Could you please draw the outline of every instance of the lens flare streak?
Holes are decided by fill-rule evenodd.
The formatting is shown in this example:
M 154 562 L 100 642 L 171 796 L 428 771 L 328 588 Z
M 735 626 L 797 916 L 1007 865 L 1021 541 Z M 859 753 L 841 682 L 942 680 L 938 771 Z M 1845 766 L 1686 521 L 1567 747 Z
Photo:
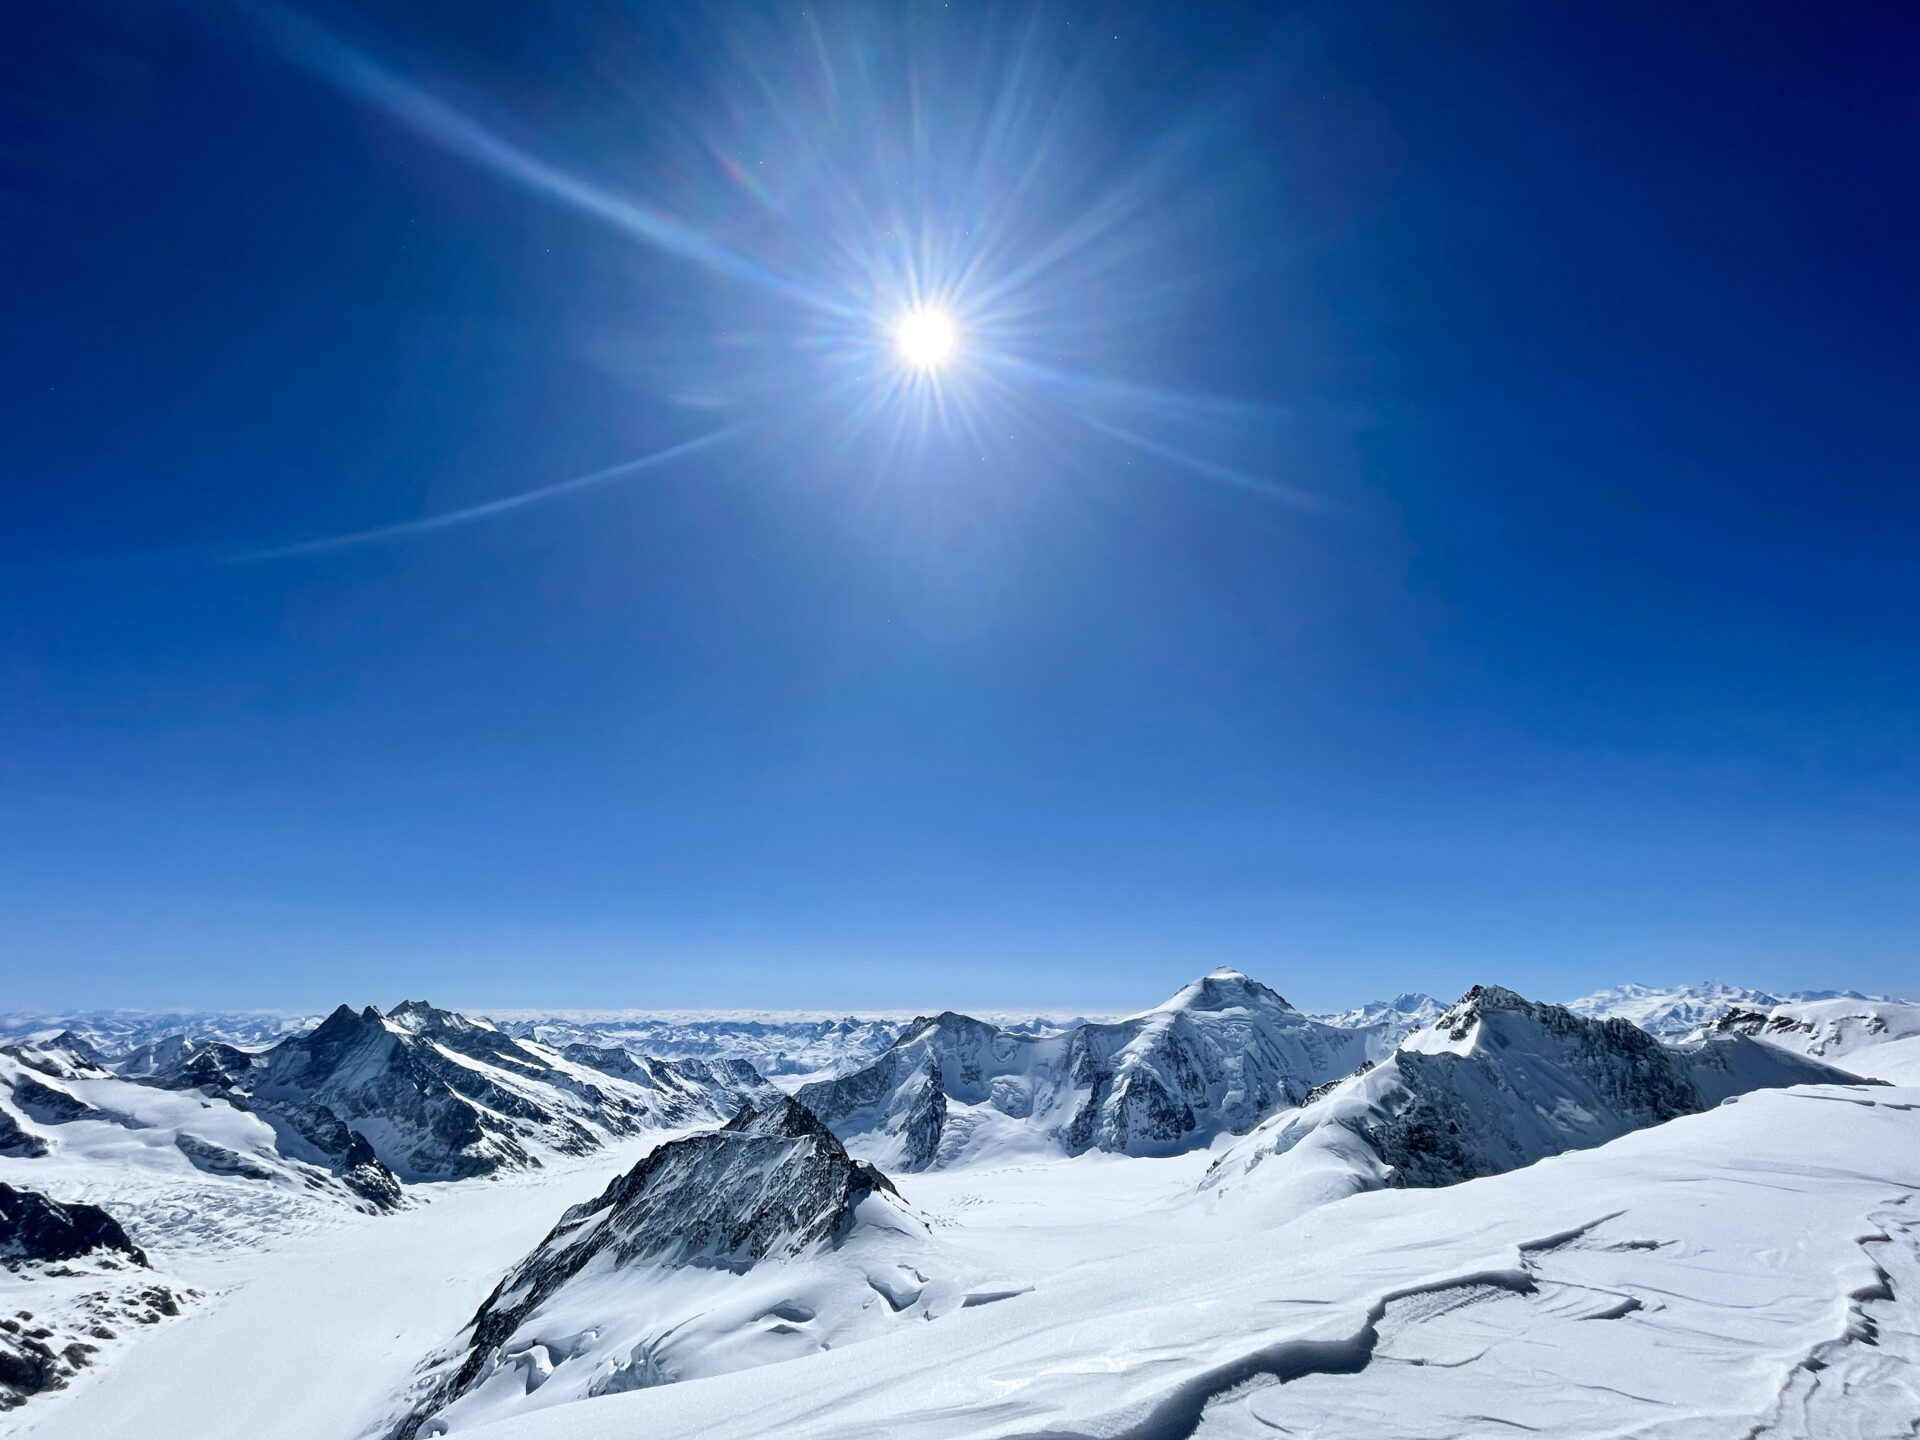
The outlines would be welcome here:
M 737 436 L 773 414 L 809 413 L 805 437 L 838 464 L 861 456 L 893 475 L 942 457 L 986 457 L 990 444 L 1017 441 L 1026 455 L 1068 455 L 1067 435 L 1087 430 L 1190 475 L 1307 512 L 1334 508 L 1302 487 L 1229 465 L 1205 452 L 1245 453 L 1248 433 L 1290 416 L 1285 408 L 1115 379 L 1078 363 L 1091 356 L 1163 359 L 1153 337 L 1197 280 L 1177 221 L 1213 146 L 1247 99 L 1233 86 L 1124 160 L 1087 118 L 1100 63 L 1048 40 L 1038 7 L 1017 31 L 956 58 L 917 42 L 886 49 L 887 24 L 831 26 L 820 18 L 716 12 L 723 68 L 688 84 L 725 102 L 680 114 L 677 131 L 706 180 L 672 207 L 643 203 L 539 154 L 294 12 L 262 7 L 250 12 L 292 61 L 446 151 L 692 266 L 719 283 L 700 292 L 709 326 L 678 331 L 660 366 L 676 394 L 721 396 L 712 403 L 760 417 L 622 465 L 445 515 L 235 556 L 246 561 L 312 553 L 444 528 L 647 469 Z M 706 217 L 704 231 L 676 218 L 676 212 Z M 654 96 L 637 78 L 627 94 Z

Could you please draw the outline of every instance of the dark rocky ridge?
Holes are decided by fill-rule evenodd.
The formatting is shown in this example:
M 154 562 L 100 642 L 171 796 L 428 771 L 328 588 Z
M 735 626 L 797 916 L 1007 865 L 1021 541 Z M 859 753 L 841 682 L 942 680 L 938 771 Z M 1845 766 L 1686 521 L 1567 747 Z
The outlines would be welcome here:
M 784 1094 L 764 1109 L 745 1108 L 723 1128 L 661 1145 L 592 1200 L 570 1208 L 539 1246 L 509 1272 L 468 1323 L 472 1338 L 462 1358 L 393 1433 L 392 1440 L 412 1440 L 432 1416 L 484 1379 L 503 1346 L 546 1300 L 591 1263 L 599 1269 L 641 1265 L 664 1268 L 690 1266 L 742 1272 L 770 1256 L 794 1256 L 845 1236 L 860 1200 L 877 1191 L 897 1193 L 882 1172 L 849 1156 L 836 1136 L 802 1105 Z
M 0 1155 L 12 1158 L 38 1158 L 47 1155 L 50 1148 L 46 1140 L 23 1129 L 15 1118 L 5 1108 L 0 1108 Z
M 1533 1002 L 1501 986 L 1476 986 L 1391 1057 L 1312 1093 L 1303 1109 L 1281 1115 L 1215 1162 L 1203 1187 L 1227 1183 L 1314 1137 L 1321 1128 L 1335 1125 L 1361 1138 L 1385 1168 L 1382 1184 L 1430 1189 L 1516 1169 L 1553 1154 L 1599 1145 L 1636 1130 L 1697 1113 L 1750 1090 L 1808 1083 L 1859 1084 L 1859 1077 L 1732 1033 L 1689 1045 L 1666 1045 L 1622 1018 L 1585 1018 L 1561 1006 Z
M 122 1073 L 150 1084 L 217 1095 L 267 1120 L 289 1157 L 329 1166 L 348 1186 L 378 1206 L 395 1204 L 401 1182 L 454 1180 L 540 1164 L 541 1149 L 579 1156 L 600 1147 L 604 1132 L 629 1134 L 650 1124 L 671 1125 L 718 1119 L 771 1089 L 749 1066 L 635 1061 L 616 1051 L 578 1057 L 576 1061 L 654 1091 L 645 1102 L 585 1079 L 493 1027 L 418 1001 L 408 1001 L 388 1012 L 340 1006 L 316 1028 L 256 1053 L 219 1043 L 164 1040 L 127 1056 Z
M 0 1181 L 0 1262 L 13 1266 L 28 1262 L 73 1260 L 101 1248 L 115 1251 L 143 1267 L 148 1263 L 144 1252 L 132 1242 L 118 1222 L 102 1208 L 84 1203 L 60 1204 L 37 1192 L 18 1189 Z

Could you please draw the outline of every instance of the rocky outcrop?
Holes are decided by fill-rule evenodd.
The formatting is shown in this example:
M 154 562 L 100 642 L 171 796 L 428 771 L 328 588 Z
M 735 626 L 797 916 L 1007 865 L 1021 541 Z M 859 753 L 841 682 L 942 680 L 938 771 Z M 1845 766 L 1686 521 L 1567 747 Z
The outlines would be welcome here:
M 12 1081 L 11 1092 L 14 1105 L 31 1120 L 44 1125 L 58 1125 L 89 1118 L 103 1118 L 100 1111 L 63 1088 L 45 1083 L 26 1073 L 18 1073 Z
M 144 1252 L 135 1246 L 119 1223 L 101 1207 L 81 1203 L 61 1204 L 35 1191 L 18 1189 L 0 1181 L 0 1262 L 13 1267 L 26 1262 L 72 1260 L 101 1249 L 114 1251 L 142 1267 L 148 1263 Z
M 746 1108 L 722 1129 L 663 1144 L 594 1199 L 568 1209 L 545 1240 L 505 1276 L 468 1324 L 468 1344 L 444 1363 L 436 1380 L 393 1433 L 393 1440 L 410 1440 L 437 1413 L 505 1367 L 542 1363 L 541 1379 L 587 1345 L 536 1332 L 542 1309 L 558 1302 L 576 1281 L 604 1292 L 631 1290 L 637 1297 L 648 1273 L 690 1268 L 743 1273 L 768 1260 L 790 1260 L 837 1245 L 855 1229 L 857 1211 L 870 1196 L 896 1194 L 890 1181 L 874 1167 L 852 1159 L 832 1132 L 797 1101 L 781 1095 L 763 1109 Z M 632 1298 L 610 1309 L 632 1310 Z
M 25 1130 L 5 1108 L 0 1108 L 0 1156 L 11 1158 L 38 1158 L 47 1155 L 50 1148 L 46 1140 Z

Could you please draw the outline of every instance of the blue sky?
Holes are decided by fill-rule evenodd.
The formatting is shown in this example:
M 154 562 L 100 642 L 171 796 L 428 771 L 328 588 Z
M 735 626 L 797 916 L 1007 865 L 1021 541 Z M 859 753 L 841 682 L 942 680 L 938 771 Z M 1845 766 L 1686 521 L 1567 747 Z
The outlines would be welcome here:
M 65 1 L 11 12 L 0 49 L 0 485 L 0 951 L 9 1005 L 316 1005 L 416 995 L 467 1005 L 1134 1006 L 1228 962 L 1312 1006 L 1495 980 L 1552 999 L 1627 979 L 1920 989 L 1920 271 L 1920 26 L 1881 7 L 1394 5 L 333 6 Z M 887 337 L 916 291 L 954 310 L 961 352 L 932 378 L 902 369 Z M 433 522 L 704 439 L 693 454 L 448 523 Z

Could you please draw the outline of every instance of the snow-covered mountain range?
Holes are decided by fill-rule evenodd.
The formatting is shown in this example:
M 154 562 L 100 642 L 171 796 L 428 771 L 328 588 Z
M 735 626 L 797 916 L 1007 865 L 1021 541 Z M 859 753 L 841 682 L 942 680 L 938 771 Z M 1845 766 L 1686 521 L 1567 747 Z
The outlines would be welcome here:
M 1020 1034 L 953 1012 L 918 1020 L 875 1064 L 837 1079 L 805 1086 L 795 1093 L 858 1152 L 884 1164 L 911 1171 L 989 1154 L 1113 1152 L 1137 1155 L 1167 1154 L 1205 1146 L 1220 1133 L 1246 1131 L 1276 1107 L 1298 1103 L 1314 1086 L 1354 1068 L 1381 1037 L 1370 1030 L 1339 1029 L 1307 1018 L 1271 989 L 1233 970 L 1220 970 L 1186 987 L 1163 1005 L 1121 1021 L 1084 1024 L 1055 1035 Z
M 1730 1008 L 1767 1009 L 1780 1004 L 1838 998 L 1865 998 L 1849 992 L 1814 990 L 1777 994 L 1710 981 L 1667 987 L 1652 987 L 1631 983 L 1603 990 L 1568 1002 L 1566 1008 L 1587 1018 L 1623 1018 L 1658 1038 L 1675 1042 L 1699 1035 Z
M 109 1037 L 23 1026 L 0 1052 L 0 1314 L 0 1396 L 36 1440 L 128 1440 L 173 1426 L 209 1440 L 485 1434 L 486 1440 L 639 1440 L 639 1436 L 996 1437 L 1045 1433 L 1166 1437 L 1453 1435 L 1896 1436 L 1920 1408 L 1920 1171 L 1920 1006 L 1852 997 L 1793 999 L 1717 986 L 1619 989 L 1560 1007 L 1481 985 L 1445 1008 L 1421 994 L 1314 1017 L 1242 973 L 1218 970 L 1132 1017 L 662 1017 L 558 1012 L 478 1019 L 417 1002 L 352 1009 L 249 1040 L 145 1032 L 124 1017 Z M 733 1049 L 758 1047 L 791 1095 Z M 683 1054 L 652 1055 L 628 1042 L 642 1033 Z
M 1387 1001 L 1376 1001 L 1331 1012 L 1307 1011 L 1307 1017 L 1337 1028 L 1374 1030 L 1386 1042 L 1385 1051 L 1389 1052 L 1405 1034 L 1429 1024 L 1439 1016 L 1446 1007 L 1429 995 L 1407 991 Z
M 1211 1166 L 1201 1189 L 1257 1203 L 1287 1217 L 1339 1197 L 1383 1186 L 1430 1188 L 1506 1172 L 1568 1150 L 1595 1147 L 1642 1128 L 1700 1112 L 1749 1090 L 1804 1084 L 1849 1084 L 1855 1075 L 1729 1032 L 1686 1046 L 1667 1046 L 1626 1021 L 1584 1018 L 1563 1007 L 1535 1003 L 1501 987 L 1476 987 L 1388 1058 L 1324 1088 L 1300 1108 L 1280 1113 L 1225 1151 Z

